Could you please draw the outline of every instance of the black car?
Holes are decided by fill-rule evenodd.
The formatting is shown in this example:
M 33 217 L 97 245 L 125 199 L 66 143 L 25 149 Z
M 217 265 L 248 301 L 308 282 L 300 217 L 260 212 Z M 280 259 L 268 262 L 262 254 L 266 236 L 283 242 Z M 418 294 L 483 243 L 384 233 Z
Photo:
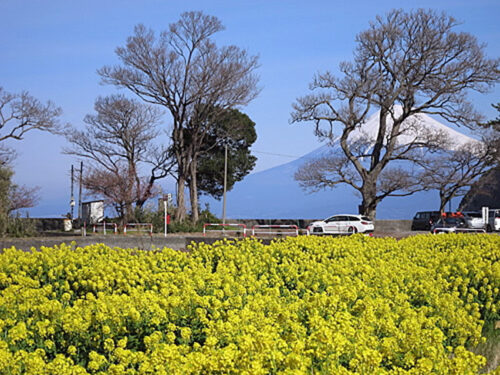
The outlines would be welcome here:
M 431 226 L 440 219 L 441 215 L 440 211 L 423 211 L 421 212 L 417 212 L 414 217 L 412 223 L 411 230 L 426 230 L 424 231 L 430 230 Z

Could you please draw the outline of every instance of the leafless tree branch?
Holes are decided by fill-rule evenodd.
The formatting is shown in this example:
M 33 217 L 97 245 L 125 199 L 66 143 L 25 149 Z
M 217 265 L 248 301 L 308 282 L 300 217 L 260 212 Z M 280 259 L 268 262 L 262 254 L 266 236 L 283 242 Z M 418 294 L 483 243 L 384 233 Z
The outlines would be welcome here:
M 49 101 L 44 104 L 37 99 L 25 92 L 18 94 L 14 94 L 7 92 L 0 86 L 0 142 L 4 141 L 8 139 L 22 140 L 26 133 L 33 130 L 49 131 L 55 133 L 61 130 L 62 126 L 59 120 L 62 110 Z
M 11 190 L 9 194 L 9 204 L 7 212 L 9 214 L 20 209 L 27 208 L 35 207 L 40 199 L 39 193 L 40 187 L 34 187 L 30 188 L 23 185 L 22 186 L 16 185 L 12 185 Z

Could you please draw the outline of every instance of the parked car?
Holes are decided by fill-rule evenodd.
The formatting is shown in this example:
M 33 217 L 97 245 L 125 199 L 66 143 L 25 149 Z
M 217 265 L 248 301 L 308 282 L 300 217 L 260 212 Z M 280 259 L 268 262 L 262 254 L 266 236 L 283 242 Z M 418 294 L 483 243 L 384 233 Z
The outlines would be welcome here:
M 489 218 L 487 226 L 487 231 L 491 232 L 492 231 L 500 231 L 500 209 L 490 209 L 488 215 Z
M 466 222 L 467 222 L 468 227 L 472 228 L 481 229 L 485 229 L 485 224 L 483 220 L 482 213 L 483 212 L 477 211 L 464 211 L 462 213 Z
M 349 214 L 342 215 L 335 215 L 323 220 L 311 223 L 307 228 L 310 234 L 318 235 L 329 234 L 343 234 L 366 233 L 372 233 L 374 230 L 374 224 L 372 220 L 365 216 Z
M 431 226 L 440 219 L 441 215 L 440 211 L 423 211 L 421 212 L 417 212 L 414 217 L 412 223 L 411 230 L 430 230 Z
M 461 229 L 469 228 L 466 221 L 463 216 L 449 216 L 447 217 L 442 217 L 435 223 L 431 227 L 431 233 L 450 233 L 459 231 Z

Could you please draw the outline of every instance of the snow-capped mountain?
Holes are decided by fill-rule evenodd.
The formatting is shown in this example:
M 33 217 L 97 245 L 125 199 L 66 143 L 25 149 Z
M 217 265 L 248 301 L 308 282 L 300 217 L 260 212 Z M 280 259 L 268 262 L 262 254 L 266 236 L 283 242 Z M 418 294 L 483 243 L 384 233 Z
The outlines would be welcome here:
M 327 154 L 332 146 L 324 145 L 313 151 L 291 162 L 266 170 L 248 175 L 244 180 L 236 184 L 232 190 L 227 195 L 227 217 L 237 219 L 249 218 L 262 219 L 313 219 L 324 218 L 337 213 L 357 213 L 361 198 L 358 192 L 344 183 L 332 189 L 311 193 L 304 192 L 294 178 L 295 171 L 307 161 Z M 389 197 L 380 203 L 377 210 L 377 219 L 411 219 L 417 211 L 434 210 L 439 206 L 438 192 L 434 191 L 416 193 L 407 197 Z M 405 124 L 405 134 L 401 139 L 404 143 L 419 137 L 422 133 L 437 132 L 447 135 L 454 142 L 449 148 L 454 148 L 469 142 L 478 141 L 444 125 L 427 115 L 422 114 Z M 377 131 L 379 114 L 375 113 L 361 127 L 353 132 L 349 140 L 353 142 L 362 137 L 374 140 Z M 201 202 L 207 202 L 214 213 L 218 214 L 221 210 L 222 203 L 211 198 L 203 197 Z
M 398 144 L 403 145 L 409 144 L 413 142 L 421 142 L 426 140 L 430 134 L 434 134 L 440 136 L 450 142 L 449 147 L 451 149 L 457 148 L 468 142 L 476 142 L 478 141 L 461 133 L 443 124 L 426 114 L 417 114 L 405 120 L 401 128 L 402 134 L 398 136 Z M 369 117 L 366 122 L 356 128 L 351 134 L 349 138 L 350 143 L 356 141 L 362 138 L 373 141 L 376 139 L 378 133 L 380 110 Z M 402 112 L 402 106 L 394 106 L 394 116 L 399 117 Z M 392 128 L 392 118 L 388 114 L 388 128 L 386 133 L 389 134 Z

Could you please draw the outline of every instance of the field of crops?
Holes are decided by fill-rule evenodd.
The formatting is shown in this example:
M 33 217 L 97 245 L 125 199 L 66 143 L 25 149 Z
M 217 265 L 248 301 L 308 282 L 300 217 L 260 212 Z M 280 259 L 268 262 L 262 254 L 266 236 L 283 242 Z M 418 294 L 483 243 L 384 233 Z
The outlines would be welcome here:
M 387 374 L 477 374 L 486 364 L 485 358 L 470 351 L 483 341 L 483 326 L 493 327 L 500 318 L 500 236 L 476 235 L 417 236 L 398 241 L 389 238 L 377 239 L 357 235 L 342 238 L 298 237 L 275 242 L 267 247 L 255 240 L 225 241 L 212 246 L 200 244 L 187 253 L 170 250 L 148 251 L 112 249 L 100 244 L 78 249 L 71 245 L 43 249 L 30 253 L 7 248 L 0 256 L 0 374 Z

